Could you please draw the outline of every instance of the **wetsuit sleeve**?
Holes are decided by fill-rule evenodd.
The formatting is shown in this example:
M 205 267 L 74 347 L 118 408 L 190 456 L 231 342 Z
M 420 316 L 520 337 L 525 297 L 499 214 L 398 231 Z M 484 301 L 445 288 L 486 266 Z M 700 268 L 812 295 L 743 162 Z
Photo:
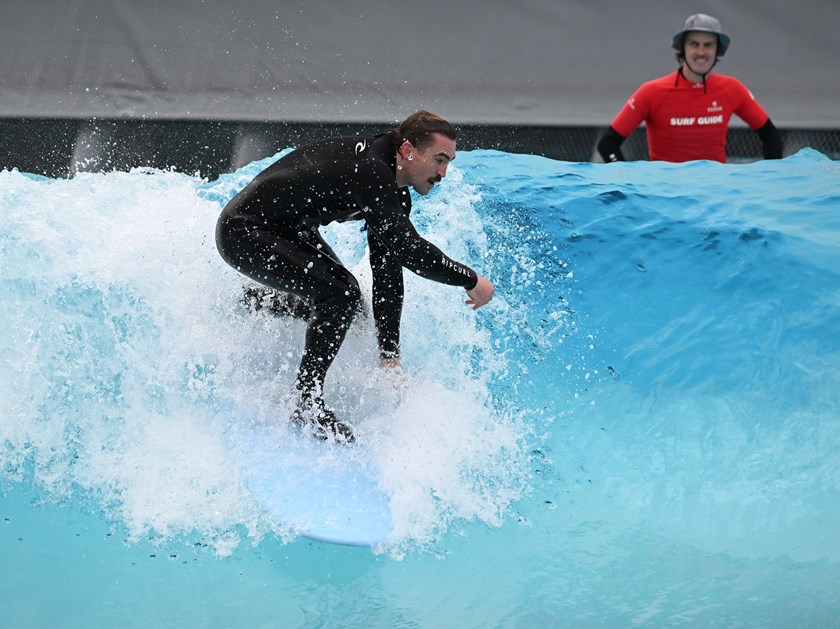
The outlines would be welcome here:
M 611 126 L 603 134 L 597 146 L 598 151 L 605 163 L 621 161 L 626 161 L 622 153 L 620 147 L 626 138 L 620 134 Z
M 371 270 L 373 279 L 372 292 L 372 302 L 373 314 L 376 326 L 378 343 L 381 357 L 386 359 L 399 357 L 400 328 L 401 314 L 403 304 L 404 286 L 401 262 L 371 231 L 367 229 Z
M 358 200 L 363 210 L 370 236 L 378 238 L 388 251 L 397 257 L 402 265 L 421 277 L 445 284 L 464 287 L 469 290 L 476 286 L 478 277 L 476 273 L 467 266 L 449 258 L 437 247 L 420 236 L 409 219 L 401 209 L 399 201 L 399 193 L 393 181 L 393 175 L 388 172 L 383 174 L 377 174 L 371 185 L 363 186 L 364 196 Z
M 781 159 L 783 151 L 783 145 L 780 133 L 769 118 L 763 126 L 756 131 L 763 145 L 763 155 L 765 159 Z
M 397 256 L 403 266 L 420 276 L 440 283 L 463 287 L 470 291 L 477 283 L 477 274 L 470 268 L 449 258 L 437 247 L 420 236 L 407 217 L 401 213 L 392 220 L 377 217 L 372 220 L 368 217 L 368 228 L 387 248 Z

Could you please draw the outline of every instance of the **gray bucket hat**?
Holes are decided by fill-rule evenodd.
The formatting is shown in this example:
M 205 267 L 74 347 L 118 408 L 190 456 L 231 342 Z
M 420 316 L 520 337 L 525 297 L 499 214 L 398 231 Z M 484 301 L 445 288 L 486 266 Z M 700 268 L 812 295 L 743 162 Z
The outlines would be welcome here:
M 683 30 L 674 35 L 672 43 L 672 47 L 681 53 L 683 49 L 683 43 L 686 33 L 693 31 L 698 31 L 714 33 L 718 36 L 718 43 L 717 56 L 722 57 L 728 49 L 730 42 L 729 36 L 722 32 L 719 20 L 706 14 L 699 13 L 691 15 L 686 19 Z

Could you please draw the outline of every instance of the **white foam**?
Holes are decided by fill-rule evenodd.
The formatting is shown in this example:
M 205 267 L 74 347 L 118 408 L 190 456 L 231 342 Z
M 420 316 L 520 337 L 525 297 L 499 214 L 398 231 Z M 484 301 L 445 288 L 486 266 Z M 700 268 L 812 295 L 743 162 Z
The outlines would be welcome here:
M 2 352 L 12 359 L 1 367 L 5 407 L 0 424 L 0 463 L 7 478 L 22 478 L 26 461 L 48 496 L 84 496 L 135 539 L 151 536 L 169 539 L 198 532 L 224 554 L 243 539 L 259 540 L 269 530 L 288 537 L 281 524 L 266 521 L 238 476 L 226 450 L 225 431 L 233 421 L 262 421 L 284 426 L 289 410 L 283 403 L 301 353 L 304 324 L 245 311 L 239 303 L 244 279 L 222 261 L 215 249 L 214 230 L 221 202 L 250 178 L 244 172 L 212 184 L 179 173 L 139 170 L 129 173 L 81 174 L 67 180 L 36 179 L 16 172 L 0 173 L 5 221 L 3 259 L 3 318 Z M 429 543 L 459 521 L 479 520 L 497 526 L 525 485 L 520 418 L 494 404 L 489 386 L 498 363 L 480 316 L 464 305 L 464 290 L 433 284 L 407 273 L 402 347 L 407 378 L 401 403 L 394 389 L 381 388 L 372 320 L 356 321 L 329 377 L 327 399 L 357 422 L 361 449 L 392 499 L 397 525 L 392 546 L 401 550 Z M 414 211 L 427 235 L 456 259 L 467 260 L 482 247 L 483 232 L 473 206 L 476 192 L 456 180 L 444 195 L 440 191 Z M 343 224 L 325 232 L 369 295 L 370 279 L 360 224 Z

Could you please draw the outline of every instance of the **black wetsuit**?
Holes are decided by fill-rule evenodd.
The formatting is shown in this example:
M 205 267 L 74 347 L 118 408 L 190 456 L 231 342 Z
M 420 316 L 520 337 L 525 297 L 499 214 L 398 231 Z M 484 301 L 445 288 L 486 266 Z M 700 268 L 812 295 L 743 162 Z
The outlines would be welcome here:
M 360 298 L 359 283 L 320 236 L 318 228 L 334 221 L 362 220 L 366 222 L 373 281 L 373 312 L 382 357 L 399 357 L 399 330 L 403 296 L 402 266 L 436 282 L 472 289 L 477 283 L 477 274 L 467 266 L 454 261 L 418 234 L 408 217 L 412 202 L 407 188 L 398 188 L 396 181 L 396 149 L 386 134 L 375 138 L 353 137 L 329 138 L 293 151 L 264 170 L 226 205 L 217 223 L 216 244 L 223 258 L 238 271 L 268 287 L 300 296 L 309 302 L 311 311 L 296 385 L 306 396 L 319 389 L 356 313 Z

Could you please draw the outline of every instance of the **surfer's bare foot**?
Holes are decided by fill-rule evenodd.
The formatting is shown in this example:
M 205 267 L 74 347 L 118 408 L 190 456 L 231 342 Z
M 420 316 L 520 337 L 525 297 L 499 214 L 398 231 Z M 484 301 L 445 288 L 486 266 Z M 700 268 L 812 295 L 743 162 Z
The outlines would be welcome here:
M 338 443 L 355 443 L 355 437 L 350 426 L 339 421 L 331 410 L 325 408 L 322 401 L 318 400 L 311 404 L 299 404 L 292 414 L 291 421 L 298 426 L 311 429 L 313 436 L 324 441 L 334 441 Z

